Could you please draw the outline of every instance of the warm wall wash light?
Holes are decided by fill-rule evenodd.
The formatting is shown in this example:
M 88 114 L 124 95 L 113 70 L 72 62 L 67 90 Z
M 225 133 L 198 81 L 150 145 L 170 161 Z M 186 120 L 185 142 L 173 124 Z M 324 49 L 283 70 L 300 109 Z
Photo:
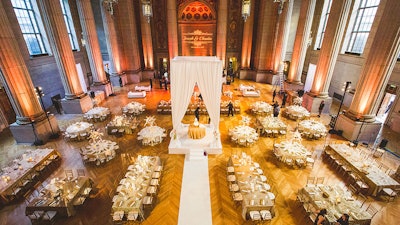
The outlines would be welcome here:
M 150 1 L 148 0 L 142 0 L 142 5 L 143 15 L 146 19 L 147 22 L 150 23 L 150 19 L 152 16 L 152 6 Z
M 278 12 L 278 14 L 281 14 L 283 10 L 284 4 L 287 0 L 274 0 L 274 3 L 279 3 Z
M 242 16 L 244 21 L 246 21 L 249 16 L 250 16 L 251 2 L 250 0 L 243 0 L 242 3 Z
M 118 0 L 103 0 L 103 2 L 108 12 L 112 15 L 113 15 L 113 10 L 114 12 L 113 8 L 113 4 L 119 3 L 118 2 Z

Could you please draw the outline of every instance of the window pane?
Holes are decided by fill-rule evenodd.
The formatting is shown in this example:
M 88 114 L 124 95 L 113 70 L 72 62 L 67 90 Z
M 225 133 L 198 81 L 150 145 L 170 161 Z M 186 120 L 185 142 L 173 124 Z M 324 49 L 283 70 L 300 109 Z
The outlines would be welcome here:
M 369 33 L 371 29 L 374 19 L 380 0 L 361 0 L 358 9 L 356 18 L 354 22 L 350 38 L 347 47 L 346 52 L 349 52 L 361 54 L 362 53 L 368 38 Z
M 70 19 L 71 15 L 69 10 L 70 9 L 66 7 L 66 3 L 67 4 L 64 0 L 60 0 L 61 8 L 62 6 L 62 11 L 64 16 L 64 20 L 66 25 L 68 34 L 70 41 L 72 49 L 75 50 L 77 49 L 77 47 L 74 41 L 75 34 L 73 29 L 71 29 L 73 26 L 72 19 Z
M 332 0 L 330 0 L 326 3 L 328 4 L 327 6 L 322 13 L 321 21 L 320 21 L 322 24 L 321 30 L 318 31 L 315 47 L 316 48 L 318 49 L 321 48 L 325 31 L 326 29 L 327 22 L 329 17 L 330 10 L 332 2 Z
M 31 0 L 12 0 L 13 8 L 14 6 L 14 11 L 16 16 L 26 43 L 29 51 L 30 55 L 35 55 L 42 54 L 46 53 L 46 49 L 45 49 L 43 40 L 42 35 L 40 32 L 35 13 L 33 10 Z

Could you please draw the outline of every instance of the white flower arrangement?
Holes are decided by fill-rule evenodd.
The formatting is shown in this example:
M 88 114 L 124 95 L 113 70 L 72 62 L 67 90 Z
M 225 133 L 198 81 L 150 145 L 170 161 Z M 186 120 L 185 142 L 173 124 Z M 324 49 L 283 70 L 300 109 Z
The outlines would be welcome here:
M 301 97 L 295 97 L 293 100 L 293 104 L 296 105 L 297 105 L 301 106 L 303 101 L 303 98 Z
M 154 126 L 155 124 L 155 120 L 156 120 L 154 116 L 150 116 L 146 117 L 144 126 Z
M 103 133 L 96 130 L 97 131 L 91 131 L 89 137 L 90 141 L 92 141 L 93 142 L 102 140 L 101 136 L 105 135 Z

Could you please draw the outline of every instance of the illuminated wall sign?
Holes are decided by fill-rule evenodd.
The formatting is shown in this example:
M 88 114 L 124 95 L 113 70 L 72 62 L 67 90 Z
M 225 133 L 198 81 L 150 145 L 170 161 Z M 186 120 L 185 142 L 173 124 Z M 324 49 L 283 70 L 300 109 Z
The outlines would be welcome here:
M 202 25 L 198 24 L 189 26 L 186 24 L 180 27 L 181 29 L 180 36 L 181 44 L 180 42 L 182 56 L 210 56 L 215 55 L 214 47 L 215 43 L 214 44 L 215 36 L 214 32 L 215 28 L 215 24 L 208 24 L 206 25 L 202 24 Z
M 211 33 L 204 32 L 200 30 L 195 30 L 194 32 L 188 33 L 183 33 L 183 35 L 182 42 L 185 44 L 190 46 L 190 48 L 205 48 L 208 44 L 212 44 L 213 42 L 213 34 Z

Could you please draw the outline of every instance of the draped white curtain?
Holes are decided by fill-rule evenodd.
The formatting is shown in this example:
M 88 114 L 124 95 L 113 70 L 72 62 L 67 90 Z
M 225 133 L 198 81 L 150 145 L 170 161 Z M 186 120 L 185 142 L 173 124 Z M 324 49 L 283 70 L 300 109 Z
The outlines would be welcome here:
M 194 86 L 197 83 L 212 123 L 217 132 L 219 130 L 220 112 L 221 87 L 222 83 L 222 61 L 214 57 L 178 56 L 173 59 L 171 63 L 171 98 L 172 116 L 173 128 L 175 129 L 180 125 L 181 121 L 185 114 L 193 93 Z

